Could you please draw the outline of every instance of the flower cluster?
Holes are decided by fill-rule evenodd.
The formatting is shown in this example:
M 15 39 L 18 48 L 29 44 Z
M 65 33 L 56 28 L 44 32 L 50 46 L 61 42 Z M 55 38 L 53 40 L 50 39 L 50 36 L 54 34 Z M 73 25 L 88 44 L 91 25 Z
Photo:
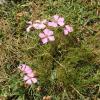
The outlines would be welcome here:
M 62 27 L 64 35 L 68 35 L 68 33 L 73 32 L 73 28 L 69 25 L 65 25 L 65 23 L 64 18 L 59 16 L 60 15 L 55 15 L 51 18 L 53 19 L 49 21 L 45 19 L 41 21 L 39 20 L 33 21 L 35 22 L 29 21 L 28 23 L 29 25 L 26 29 L 27 33 L 28 31 L 29 33 L 32 28 L 35 29 L 40 30 L 43 32 L 39 33 L 39 37 L 40 37 L 42 43 L 45 44 L 49 42 L 50 41 L 54 41 L 55 40 L 54 33 L 51 29 L 50 31 L 51 26 L 52 28 L 61 27 Z
M 25 84 L 31 85 L 33 83 L 37 83 L 37 79 L 35 73 L 36 72 L 32 72 L 34 71 L 28 66 L 24 64 L 22 64 L 18 66 L 18 68 L 22 73 L 23 71 L 24 76 L 23 79 L 25 82 Z

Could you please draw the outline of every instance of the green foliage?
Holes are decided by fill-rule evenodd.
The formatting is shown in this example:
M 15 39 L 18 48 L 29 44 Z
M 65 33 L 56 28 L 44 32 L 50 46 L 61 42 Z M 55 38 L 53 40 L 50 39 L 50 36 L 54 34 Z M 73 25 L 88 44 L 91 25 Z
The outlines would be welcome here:
M 4 78 L 4 80 L 0 82 L 0 96 L 5 96 L 6 98 L 10 98 L 10 100 L 42 100 L 43 96 L 48 96 L 48 95 L 52 96 L 53 100 L 89 100 L 93 98 L 99 98 L 100 96 L 99 86 L 100 82 L 100 44 L 99 46 L 100 38 L 100 25 L 99 8 L 100 4 L 99 1 L 94 0 L 88 1 L 90 0 L 40 0 L 36 1 L 34 0 L 26 1 L 22 0 L 21 2 L 9 2 L 3 6 L 0 7 L 0 63 L 0 67 L 4 69 L 0 71 L 0 73 L 5 69 L 5 77 L 1 77 L 0 78 Z M 38 35 L 39 31 L 37 31 L 26 33 L 26 22 L 31 19 L 34 20 L 34 19 L 51 18 L 49 17 L 55 14 L 63 15 L 67 23 L 67 24 L 71 24 L 74 28 L 74 32 L 69 34 L 68 36 L 63 36 L 61 29 L 55 29 L 54 31 L 56 39 L 53 43 L 49 43 L 46 45 L 40 45 Z M 34 84 L 30 87 L 25 86 L 22 80 L 19 72 L 17 68 L 19 64 L 21 64 L 24 63 L 32 67 L 32 69 L 37 71 L 39 83 L 35 85 Z M 37 90 L 39 86 L 42 88 L 38 92 Z

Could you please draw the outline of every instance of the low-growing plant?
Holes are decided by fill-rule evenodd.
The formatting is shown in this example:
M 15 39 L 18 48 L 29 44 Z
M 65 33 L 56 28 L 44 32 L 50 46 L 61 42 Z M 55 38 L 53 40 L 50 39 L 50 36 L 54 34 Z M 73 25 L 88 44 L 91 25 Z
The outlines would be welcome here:
M 85 0 L 86 1 L 80 0 L 41 0 L 36 1 L 34 0 L 23 0 L 20 2 L 13 2 L 13 0 L 1 6 L 0 13 L 0 94 L 1 98 L 9 100 L 90 100 L 88 99 L 94 100 L 100 97 L 100 93 L 99 89 L 100 79 L 99 75 L 100 71 L 99 67 L 100 63 L 100 47 L 99 43 L 100 39 L 99 40 L 100 34 L 99 30 L 100 28 L 99 21 L 100 19 L 98 15 L 99 13 L 99 2 L 95 0 L 89 0 L 91 1 Z

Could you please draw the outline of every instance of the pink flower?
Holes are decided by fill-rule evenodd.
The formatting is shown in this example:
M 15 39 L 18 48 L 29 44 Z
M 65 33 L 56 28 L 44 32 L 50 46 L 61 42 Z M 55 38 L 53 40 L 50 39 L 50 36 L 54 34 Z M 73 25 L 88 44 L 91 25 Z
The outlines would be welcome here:
M 36 71 L 33 72 L 31 68 L 28 66 L 24 64 L 21 64 L 21 66 L 20 64 L 18 68 L 24 73 L 24 77 L 23 80 L 24 80 L 26 84 L 31 85 L 33 83 L 37 83 L 36 72 Z
M 24 64 L 21 64 L 21 66 L 20 64 L 18 68 L 24 73 L 28 74 L 32 73 L 32 69 L 28 66 Z
M 54 41 L 55 39 L 53 35 L 53 31 L 52 31 L 48 29 L 44 29 L 43 33 L 40 33 L 39 36 L 40 37 L 43 44 L 45 44 L 49 41 Z
M 53 17 L 53 21 L 52 22 L 48 22 L 48 26 L 57 27 L 59 24 L 59 26 L 63 26 L 64 24 L 64 18 L 57 15 L 54 15 Z
M 69 32 L 73 32 L 73 28 L 71 26 L 67 25 L 66 25 L 64 29 L 64 34 L 67 35 L 68 35 Z
M 47 26 L 45 25 L 47 22 L 47 20 L 45 19 L 41 21 L 40 20 L 36 20 L 34 23 L 31 21 L 30 21 L 26 23 L 30 25 L 26 28 L 27 33 L 28 32 L 30 32 L 31 28 L 38 29 L 43 29 Z
M 28 76 L 29 75 L 25 75 L 23 79 L 24 80 L 26 84 L 31 85 L 33 83 L 37 83 L 37 78 Z

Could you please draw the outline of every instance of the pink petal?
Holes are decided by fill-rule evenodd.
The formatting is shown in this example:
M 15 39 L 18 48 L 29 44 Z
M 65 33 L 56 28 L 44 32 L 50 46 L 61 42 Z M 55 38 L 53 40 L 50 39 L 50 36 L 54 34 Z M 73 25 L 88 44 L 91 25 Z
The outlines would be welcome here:
M 57 21 L 59 17 L 58 15 L 54 15 L 53 17 L 55 21 Z
M 58 24 L 61 26 L 65 25 L 64 24 L 64 18 L 59 18 L 58 20 Z
M 64 35 L 68 35 L 68 30 L 64 29 Z
M 26 67 L 24 70 L 24 73 L 28 74 L 32 73 L 32 69 L 27 66 Z
M 59 22 L 57 23 L 61 26 L 64 26 L 64 22 Z
M 30 77 L 31 77 L 31 78 L 35 76 L 33 73 L 33 72 L 30 73 L 26 75 Z
M 48 37 L 49 41 L 54 41 L 55 40 L 54 36 L 50 36 Z
M 42 38 L 42 43 L 45 44 L 48 42 L 48 38 L 44 38 L 43 40 Z
M 33 27 L 36 29 L 38 29 L 38 24 L 36 22 L 34 25 L 33 23 Z
M 30 79 L 29 78 L 26 82 L 26 84 L 31 85 L 32 84 L 32 80 Z
M 48 22 L 48 26 L 57 27 L 58 26 L 57 23 L 53 22 Z
M 47 29 L 44 29 L 43 31 L 45 34 L 49 32 L 51 30 Z
M 44 34 L 48 36 L 53 35 L 53 31 L 49 30 L 50 29 L 46 29 L 42 32 L 46 33 Z
M 64 22 L 64 18 L 62 17 L 61 16 L 58 20 L 58 21 L 63 22 Z
M 32 70 L 30 68 L 29 70 L 25 70 L 24 73 L 28 74 L 32 73 Z
M 67 31 L 68 29 L 68 32 L 73 32 L 73 28 L 71 26 L 67 25 L 65 27 Z
M 45 37 L 44 33 L 40 33 L 39 36 L 41 38 L 45 38 Z
M 22 65 L 18 65 L 20 66 L 18 67 L 22 72 L 27 73 L 31 73 L 32 71 L 32 69 L 28 66 L 24 64 L 20 64 Z
M 40 23 L 38 27 L 40 28 L 38 29 L 44 29 L 46 26 L 45 25 L 41 23 L 41 25 Z
M 37 83 L 37 78 L 32 78 L 32 82 L 34 83 Z
M 24 79 L 24 81 L 28 80 L 29 78 L 26 74 L 23 79 Z
M 35 23 L 34 25 L 33 23 L 33 27 L 36 29 L 44 29 L 46 26 L 43 24 L 39 23 Z

